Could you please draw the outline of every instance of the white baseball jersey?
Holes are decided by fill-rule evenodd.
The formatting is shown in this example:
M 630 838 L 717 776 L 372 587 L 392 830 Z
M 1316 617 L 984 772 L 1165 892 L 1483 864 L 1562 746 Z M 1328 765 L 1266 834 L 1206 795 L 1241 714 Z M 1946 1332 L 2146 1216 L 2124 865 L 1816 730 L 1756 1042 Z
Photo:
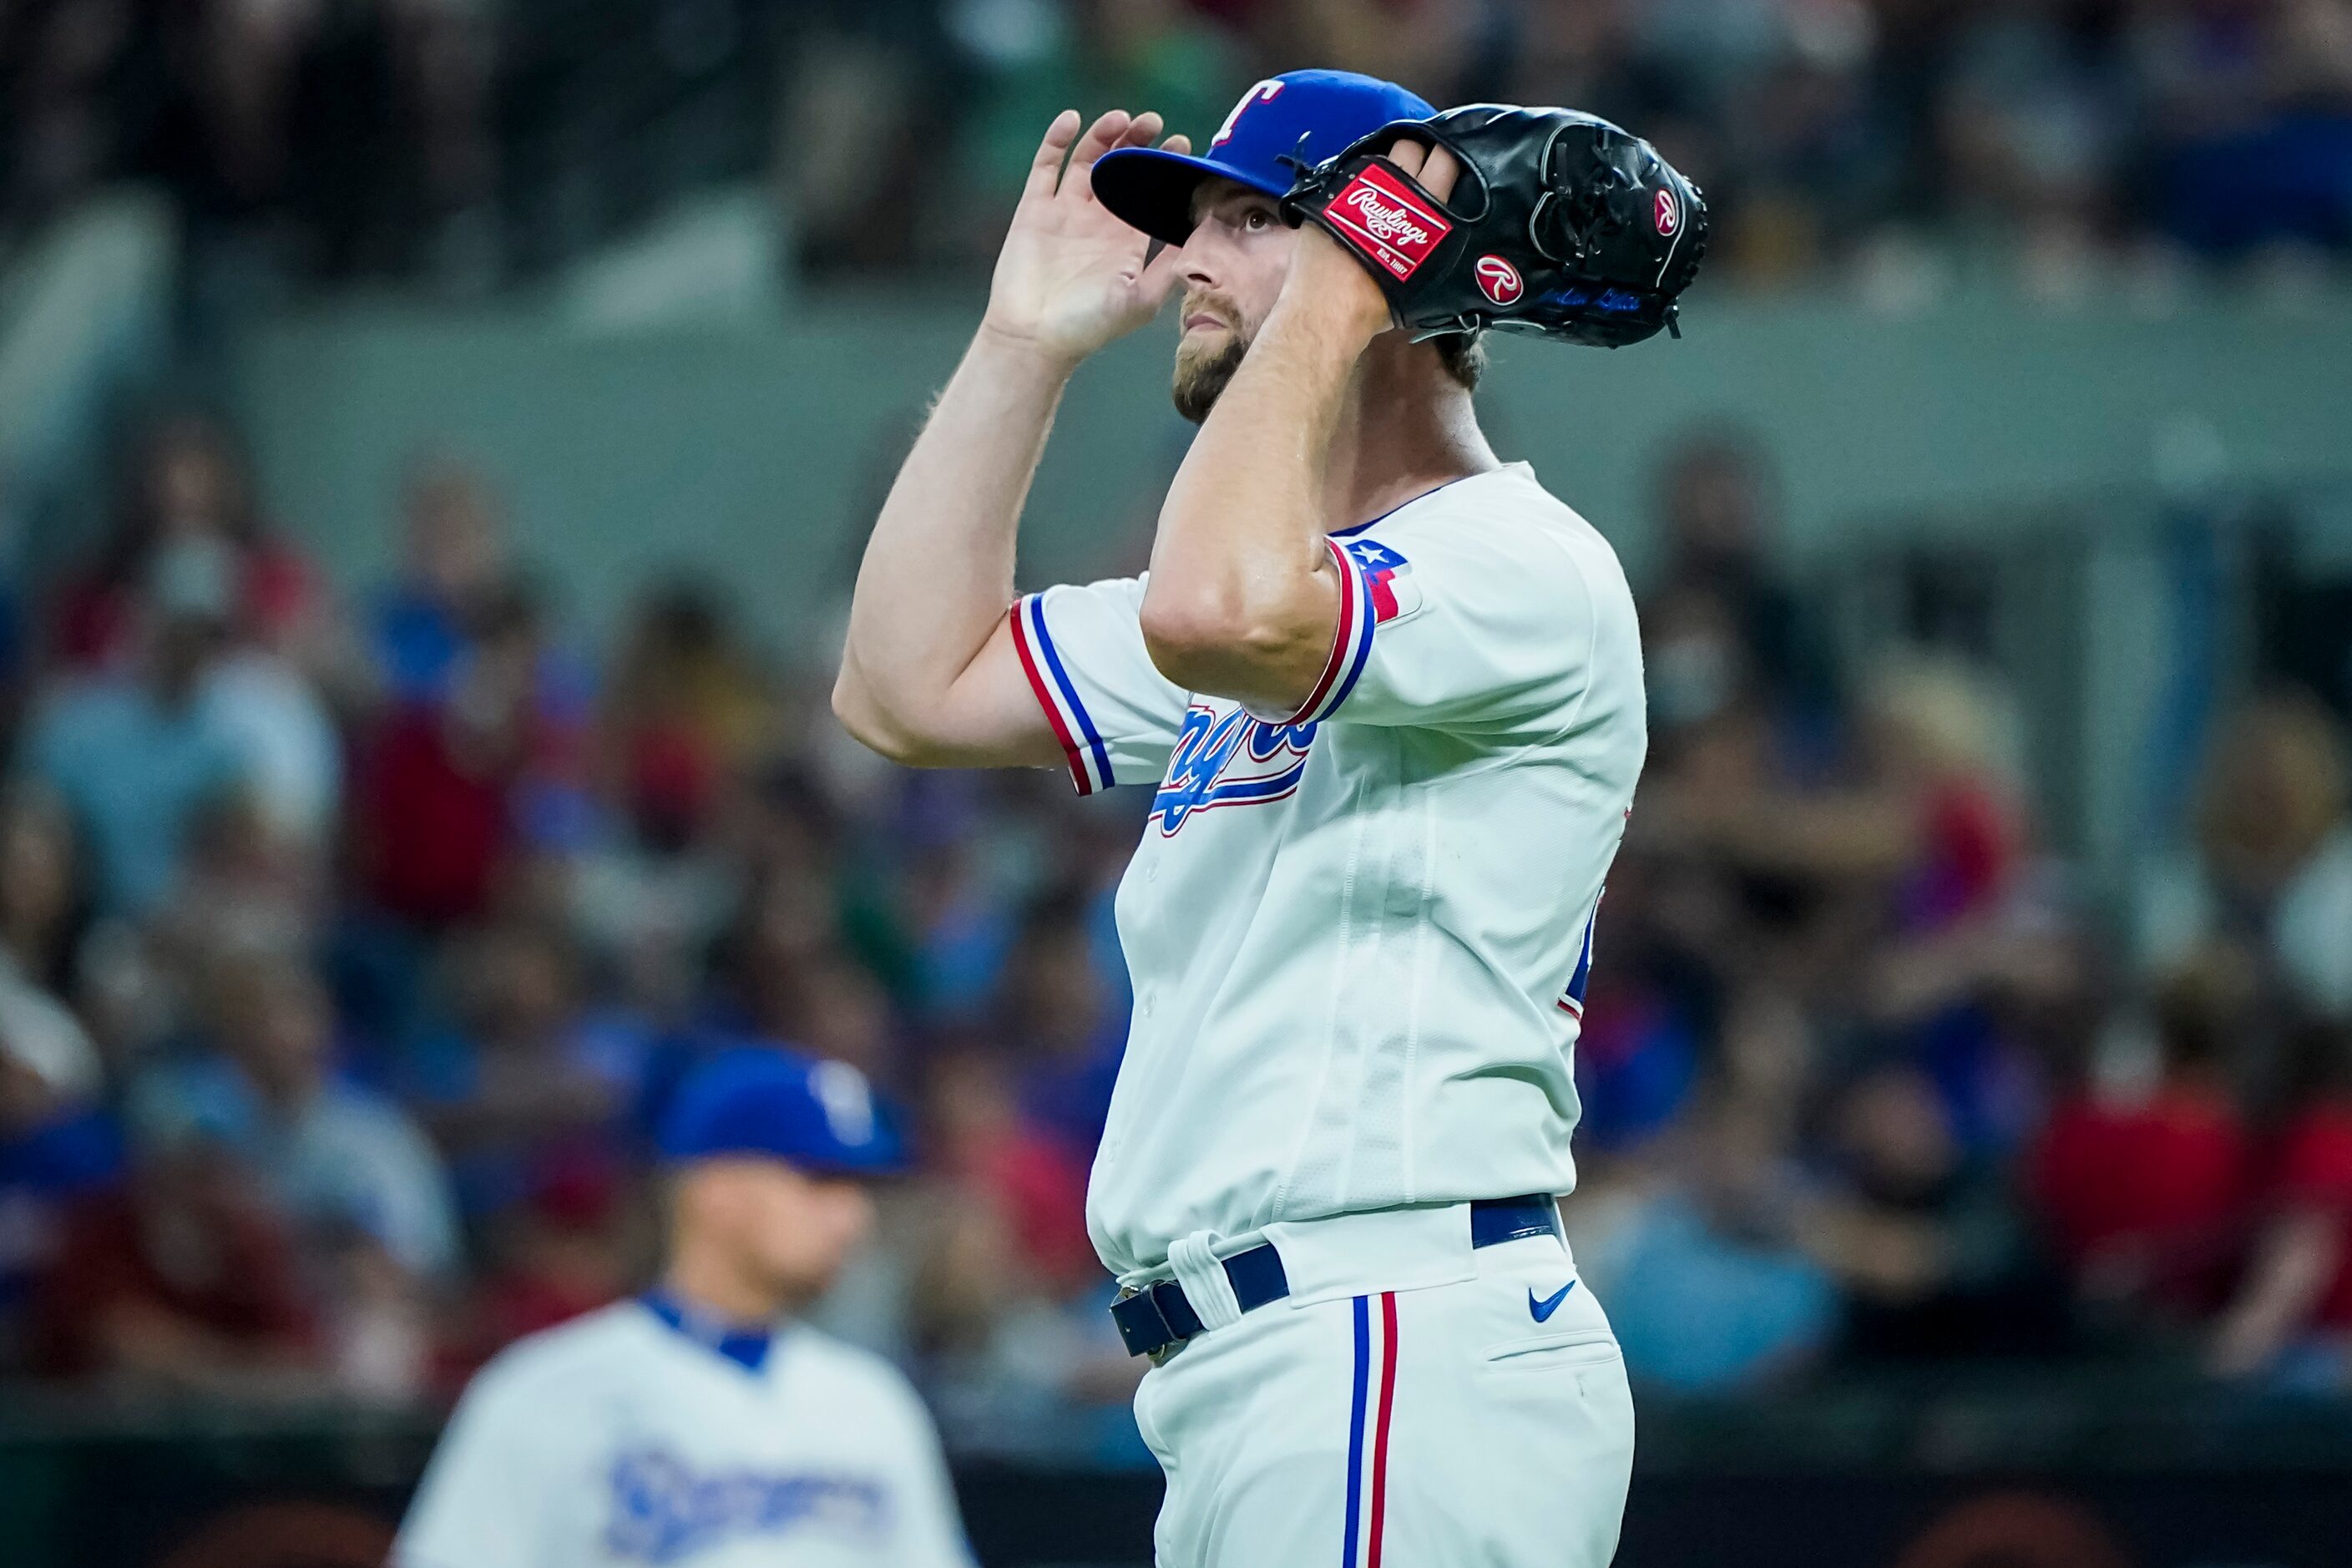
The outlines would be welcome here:
M 633 1300 L 519 1342 L 497 1357 L 469 1386 L 431 1464 L 394 1551 L 394 1568 L 971 1568 L 935 1430 L 912 1389 L 887 1362 L 801 1325 L 770 1335 L 711 1340 Z
M 1449 484 L 1328 542 L 1346 580 L 1335 647 L 1313 695 L 1297 714 L 1268 718 L 1173 686 L 1150 663 L 1139 632 L 1140 578 L 1054 588 L 1015 605 L 1016 646 L 1082 791 L 1158 781 L 1145 831 L 1116 902 L 1135 999 L 1129 1042 L 1089 1186 L 1089 1228 L 1103 1260 L 1129 1284 L 1162 1271 L 1174 1241 L 1199 1237 L 1223 1253 L 1272 1224 L 1397 1205 L 1571 1190 L 1570 1138 L 1580 1110 L 1570 1070 L 1596 912 L 1647 745 L 1634 603 L 1613 550 L 1517 463 Z

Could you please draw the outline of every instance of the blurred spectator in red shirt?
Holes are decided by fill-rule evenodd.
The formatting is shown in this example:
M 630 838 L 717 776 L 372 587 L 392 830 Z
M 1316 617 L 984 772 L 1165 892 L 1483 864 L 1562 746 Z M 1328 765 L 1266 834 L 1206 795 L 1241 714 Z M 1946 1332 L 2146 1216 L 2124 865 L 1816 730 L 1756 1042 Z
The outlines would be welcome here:
M 1056 1294 L 1098 1281 L 1102 1274 L 1085 1225 L 1087 1157 L 1022 1112 L 1013 1067 L 996 1053 L 967 1049 L 944 1055 L 930 1064 L 929 1120 L 935 1163 L 970 1195 L 992 1211 L 1005 1230 L 1024 1279 Z
M 2230 1058 L 2250 988 L 2244 967 L 2220 956 L 2176 971 L 2157 998 L 2160 1076 L 2146 1099 L 2126 1102 L 2086 1085 L 2056 1105 L 2027 1163 L 2027 1186 L 2063 1260 L 2084 1284 L 2104 1293 L 2145 1294 L 2190 1310 L 2210 1310 L 2239 1242 L 2252 1193 L 2252 1142 L 2229 1090 Z
M 1086 1162 L 1022 1114 L 1010 1067 L 997 1053 L 968 1047 L 935 1058 L 929 1081 L 927 1140 L 945 1187 L 927 1211 L 938 1229 L 923 1247 L 911 1296 L 913 1334 L 944 1432 L 965 1451 L 1133 1461 L 1139 1458 L 1129 1407 L 1141 1367 L 1105 1330 L 1110 1286 L 1095 1256 L 1085 1226 Z
M 362 745 L 357 773 L 355 830 L 368 884 L 383 910 L 428 927 L 478 916 L 486 910 L 510 853 L 534 842 L 562 841 L 577 830 L 578 793 L 585 765 L 586 716 L 583 684 L 547 642 L 537 606 L 520 589 L 508 588 L 487 606 L 445 701 L 409 701 L 389 710 Z
M 103 1376 L 221 1393 L 247 1392 L 316 1371 L 320 1360 L 315 1321 L 300 1289 L 296 1252 L 284 1227 L 264 1204 L 253 1174 L 222 1146 L 200 1139 L 143 1152 L 128 1184 L 90 1199 L 74 1212 L 40 1292 L 37 1369 L 55 1377 Z
M 615 1161 L 591 1149 L 573 1147 L 551 1151 L 530 1173 L 527 1198 L 499 1219 L 488 1247 L 493 1258 L 440 1371 L 453 1391 L 494 1353 L 517 1339 L 552 1327 L 618 1299 L 630 1286 L 632 1256 L 623 1171 Z
M 2222 1375 L 2242 1375 L 2269 1370 L 2341 1391 L 2352 1389 L 2352 1032 L 2337 1026 L 2310 1031 L 2321 1068 L 2316 1090 L 2284 1124 L 2263 1200 L 2267 1217 L 2244 1279 L 2217 1329 L 2210 1363 Z
M 0 946 L 0 1371 L 18 1369 L 24 1360 L 26 1305 L 30 1290 L 55 1256 L 64 1215 L 86 1195 L 110 1186 L 120 1176 L 120 1140 L 113 1119 L 103 1107 L 100 1060 L 81 1025 L 62 1004 L 16 969 L 4 944 Z
M 87 667 L 113 665 L 131 654 L 137 624 L 136 603 L 156 552 L 171 543 L 215 542 L 228 546 L 236 562 L 231 618 L 239 631 L 279 651 L 289 651 L 313 626 L 323 600 L 317 573 L 299 552 L 268 529 L 258 510 L 250 462 L 233 431 L 217 421 L 196 414 L 163 419 L 150 431 L 131 469 L 112 533 L 90 571 L 68 584 L 57 605 L 52 634 L 57 654 L 69 663 Z

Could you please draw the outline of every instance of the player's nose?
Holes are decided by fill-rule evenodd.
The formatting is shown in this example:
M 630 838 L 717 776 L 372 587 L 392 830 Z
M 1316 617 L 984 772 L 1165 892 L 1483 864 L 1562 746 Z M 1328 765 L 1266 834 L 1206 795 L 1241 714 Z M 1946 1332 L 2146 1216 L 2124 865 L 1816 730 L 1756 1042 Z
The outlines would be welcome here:
M 1220 273 L 1215 256 L 1218 243 L 1214 225 L 1205 220 L 1196 226 L 1179 256 L 1180 274 L 1189 289 L 1202 292 L 1215 292 Z

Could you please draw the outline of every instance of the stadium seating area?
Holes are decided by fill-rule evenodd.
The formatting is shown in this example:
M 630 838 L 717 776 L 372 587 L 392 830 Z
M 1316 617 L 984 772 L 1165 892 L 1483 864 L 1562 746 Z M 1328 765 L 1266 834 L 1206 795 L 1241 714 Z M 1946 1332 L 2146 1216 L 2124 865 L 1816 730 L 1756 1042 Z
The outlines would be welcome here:
M 650 581 L 615 626 L 565 613 L 567 562 L 528 558 L 486 468 L 421 455 L 404 477 L 383 581 L 336 578 L 367 515 L 277 516 L 234 425 L 194 410 L 130 417 L 104 482 L 0 473 L 0 1395 L 113 1394 L 137 1413 L 354 1405 L 425 1422 L 502 1344 L 640 1288 L 656 1252 L 650 1129 L 687 1067 L 738 1045 L 785 1046 L 855 1063 L 900 1108 L 919 1157 L 824 1319 L 912 1370 L 961 1458 L 1148 1467 L 1082 1210 L 1129 1006 L 1109 902 L 1143 814 L 1131 790 L 1076 802 L 1057 774 L 907 773 L 855 747 L 829 717 L 826 672 L 762 642 L 740 583 Z M 1974 1369 L 2063 1389 L 2147 1377 L 2218 1447 L 2231 1395 L 2352 1402 L 2352 582 L 2344 564 L 2286 613 L 2264 530 L 2326 533 L 2307 517 L 2181 516 L 2181 578 L 2242 544 L 2239 589 L 2189 582 L 2200 658 L 2237 639 L 2116 789 L 2054 805 L 1990 647 L 1937 624 L 1978 585 L 1958 572 L 1859 638 L 1837 595 L 1883 562 L 1796 563 L 1783 516 L 1769 449 L 1712 426 L 1656 454 L 1649 515 L 1594 518 L 1639 556 L 1653 752 L 1602 911 L 1576 1072 L 1584 1104 L 1569 1232 L 1651 1411 Z M 883 286 L 895 306 L 972 298 L 1042 125 L 1063 105 L 1153 107 L 1203 141 L 1250 81 L 1307 61 L 1391 75 L 1441 103 L 1495 99 L 1589 107 L 1650 136 L 1707 189 L 1719 218 L 1706 288 L 1825 292 L 1833 325 L 1976 287 L 2007 303 L 2316 299 L 2352 255 L 2352 0 L 93 0 L 0 4 L 0 266 L 47 222 L 126 179 L 167 191 L 189 238 L 156 383 L 214 389 L 305 353 L 237 357 L 277 305 L 383 289 L 429 306 L 526 290 L 698 192 L 768 191 L 799 283 Z M 2154 458 L 2168 508 L 2240 478 L 2200 409 L 2134 406 L 2088 437 Z M 2079 818 L 2137 787 L 2158 804 L 2093 866 Z M 1159 496 L 1130 475 L 1099 507 L 1111 527 L 1151 518 Z M 885 454 L 860 445 L 841 460 L 871 490 Z M 2007 672 L 2042 698 L 2074 674 L 2019 668 Z M 2232 342 L 2209 319 L 2179 354 Z
M 1715 273 L 1766 286 L 1843 268 L 1897 300 L 1989 270 L 2050 295 L 2172 286 L 2188 262 L 2252 260 L 2256 278 L 2294 280 L 2352 237 L 2352 8 L 2336 0 L 835 0 L 779 6 L 745 0 L 510 0 L 510 4 L 31 0 L 0 16 L 0 232 L 123 175 L 161 179 L 242 273 L 288 279 L 406 276 L 465 289 L 529 274 L 625 229 L 679 194 L 727 177 L 772 183 L 812 268 L 858 276 L 911 270 L 932 276 L 984 261 L 1040 125 L 1066 103 L 1160 108 L 1174 127 L 1204 140 L 1249 81 L 1308 61 L 1391 75 L 1441 103 L 1495 99 L 1590 107 L 1646 133 L 1709 190 L 1723 216 Z
M 635 1288 L 651 1256 L 646 1128 L 684 1065 L 729 1044 L 785 1042 L 862 1066 L 907 1110 L 922 1169 L 886 1194 L 882 1243 L 828 1308 L 830 1321 L 907 1361 L 966 1452 L 1144 1462 L 1082 1216 L 1084 1179 L 1120 1049 L 1127 999 L 1108 908 L 1141 802 L 1072 799 L 1055 774 L 907 774 L 862 753 L 830 721 L 821 674 L 772 667 L 737 629 L 720 584 L 654 585 L 610 647 L 589 646 L 545 606 L 478 474 L 427 461 L 407 477 L 397 575 L 339 593 L 257 500 L 234 431 L 188 416 L 155 423 L 121 458 L 112 531 L 52 583 L 15 585 L 0 820 L 0 1363 L 10 1380 L 238 1399 L 434 1400 L 505 1342 Z M 1733 1394 L 1807 1385 L 1871 1368 L 2126 1362 L 2252 1386 L 2352 1393 L 2352 826 L 2343 715 L 2294 689 L 2263 691 L 2220 727 L 2174 860 L 2151 867 L 2127 910 L 2094 910 L 2036 828 L 2001 689 L 1979 668 L 1917 652 L 1842 668 L 1779 561 L 1768 461 L 1717 434 L 1661 457 L 1653 527 L 1664 547 L 1643 591 L 1654 752 L 1603 911 L 1580 1061 L 1584 1186 L 1567 1206 L 1579 1257 L 1651 1390 Z

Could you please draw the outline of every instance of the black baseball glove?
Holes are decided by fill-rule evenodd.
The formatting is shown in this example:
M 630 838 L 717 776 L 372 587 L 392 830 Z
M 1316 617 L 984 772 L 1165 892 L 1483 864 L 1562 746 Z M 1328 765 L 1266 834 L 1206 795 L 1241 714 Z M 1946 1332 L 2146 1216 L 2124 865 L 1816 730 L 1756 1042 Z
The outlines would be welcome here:
M 1318 222 L 1363 261 L 1386 293 L 1396 325 L 1423 338 L 1496 327 L 1614 349 L 1668 329 L 1679 337 L 1676 299 L 1695 276 L 1708 238 L 1706 211 L 1698 189 L 1643 142 L 1606 121 L 1569 110 L 1489 105 L 1453 109 L 1426 121 L 1393 122 L 1302 174 L 1282 204 L 1289 222 Z M 1401 138 L 1448 148 L 1462 167 L 1449 197 L 1442 202 L 1381 153 Z

